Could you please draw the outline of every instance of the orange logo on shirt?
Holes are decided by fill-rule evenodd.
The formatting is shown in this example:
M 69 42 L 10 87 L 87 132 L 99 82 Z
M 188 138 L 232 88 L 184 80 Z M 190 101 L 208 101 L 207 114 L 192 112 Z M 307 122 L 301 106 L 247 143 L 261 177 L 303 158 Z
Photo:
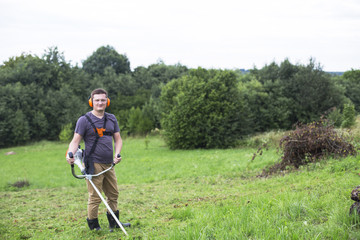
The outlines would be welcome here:
M 99 136 L 99 137 L 103 137 L 103 133 L 107 130 L 104 128 L 96 128 L 97 132 Z

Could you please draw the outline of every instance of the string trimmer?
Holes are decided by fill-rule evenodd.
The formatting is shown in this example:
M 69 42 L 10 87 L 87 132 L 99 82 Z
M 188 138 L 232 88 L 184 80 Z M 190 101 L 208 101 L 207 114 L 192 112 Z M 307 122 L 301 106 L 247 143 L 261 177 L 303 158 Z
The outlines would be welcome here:
M 114 163 L 107 169 L 99 173 L 93 175 L 89 174 L 87 174 L 84 166 L 83 165 L 83 152 L 80 148 L 80 146 L 74 156 L 72 152 L 69 152 L 68 154 L 70 158 L 75 158 L 75 159 L 74 163 L 78 166 L 82 174 L 83 175 L 77 175 L 75 172 L 74 168 L 74 164 L 71 164 L 71 170 L 74 177 L 80 179 L 87 179 L 93 187 L 99 196 L 118 225 L 126 235 L 128 235 L 124 228 L 112 210 L 108 204 L 105 200 L 100 192 L 92 181 L 92 177 L 96 177 L 112 169 L 115 165 Z

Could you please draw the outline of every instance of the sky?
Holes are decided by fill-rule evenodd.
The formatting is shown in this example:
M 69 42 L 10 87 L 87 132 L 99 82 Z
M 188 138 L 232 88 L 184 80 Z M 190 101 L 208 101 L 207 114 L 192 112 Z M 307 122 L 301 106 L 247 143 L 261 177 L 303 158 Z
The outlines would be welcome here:
M 120 54 L 127 55 L 132 69 L 141 66 L 146 67 L 161 61 L 168 65 L 179 64 L 192 68 L 243 69 L 261 68 L 273 62 L 280 63 L 287 58 L 293 64 L 308 64 L 311 57 L 326 71 L 347 71 L 353 69 L 360 69 L 360 1 L 353 0 L 217 0 L 100 0 L 0 0 L 0 64 L 23 53 L 42 56 L 48 48 L 56 47 L 64 55 L 66 61 L 78 66 L 101 46 L 112 46 Z

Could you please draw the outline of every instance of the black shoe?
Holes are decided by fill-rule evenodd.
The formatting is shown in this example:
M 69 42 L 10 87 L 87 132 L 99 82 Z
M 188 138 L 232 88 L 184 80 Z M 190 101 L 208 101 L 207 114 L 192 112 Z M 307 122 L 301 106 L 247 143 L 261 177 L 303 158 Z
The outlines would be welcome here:
M 131 223 L 122 223 L 120 222 L 123 227 L 131 227 Z
M 95 229 L 97 231 L 101 230 L 101 228 L 98 221 L 98 218 L 93 219 L 89 220 L 87 217 L 87 222 L 90 229 L 90 230 L 94 230 Z
M 110 232 L 113 232 L 113 229 L 116 228 L 120 228 L 120 225 L 119 227 L 116 221 L 113 217 L 108 211 L 107 213 L 107 217 L 109 222 L 109 226 Z M 122 223 L 120 222 L 123 227 L 129 227 L 132 225 L 129 223 Z M 114 211 L 115 216 L 116 216 L 118 220 L 119 218 L 119 211 L 118 209 L 115 213 Z

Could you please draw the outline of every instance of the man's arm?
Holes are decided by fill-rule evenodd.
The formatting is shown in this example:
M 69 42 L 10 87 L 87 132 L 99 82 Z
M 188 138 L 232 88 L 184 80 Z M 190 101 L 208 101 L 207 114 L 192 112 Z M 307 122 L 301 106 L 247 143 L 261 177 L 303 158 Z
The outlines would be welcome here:
M 123 145 L 122 140 L 120 133 L 121 132 L 115 132 L 113 136 L 114 140 L 115 153 L 114 160 L 114 164 L 116 164 L 120 162 L 121 160 L 121 155 L 119 159 L 117 156 L 121 153 L 122 145 Z
M 67 153 L 71 152 L 74 154 L 75 154 L 82 139 L 82 136 L 80 134 L 76 133 L 75 132 L 72 140 L 69 145 L 69 147 Z M 73 164 L 74 162 L 74 158 L 69 158 L 68 154 L 67 154 L 66 159 L 69 164 Z

